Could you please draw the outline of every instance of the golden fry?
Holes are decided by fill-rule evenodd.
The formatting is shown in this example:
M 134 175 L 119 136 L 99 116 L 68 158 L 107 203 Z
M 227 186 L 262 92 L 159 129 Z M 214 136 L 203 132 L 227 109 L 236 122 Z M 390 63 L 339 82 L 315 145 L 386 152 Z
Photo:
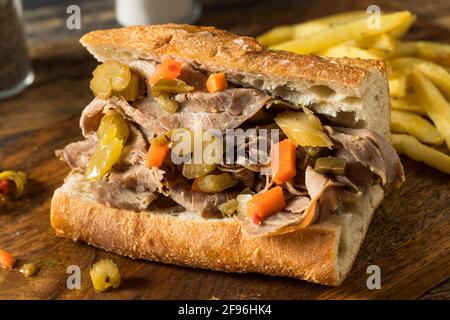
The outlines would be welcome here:
M 376 49 L 381 50 L 388 53 L 393 51 L 396 47 L 396 39 L 392 36 L 388 34 L 382 34 L 376 36 L 365 38 L 358 41 L 357 40 L 357 45 L 362 48 L 369 49 Z
M 390 76 L 388 80 L 389 87 L 390 93 L 391 96 L 397 98 L 401 98 L 405 96 L 406 95 L 407 85 L 407 75 L 401 71 Z
M 348 57 L 352 58 L 371 59 L 381 59 L 381 57 L 372 52 L 357 47 L 349 46 L 337 46 L 328 49 L 320 54 L 320 55 L 324 56 L 333 57 Z
M 423 118 L 417 115 L 408 112 L 392 110 L 391 115 L 391 128 L 392 132 L 403 133 L 407 133 L 417 138 L 423 142 L 433 144 L 443 144 L 443 138 L 436 129 L 430 122 Z
M 294 26 L 280 26 L 272 29 L 261 35 L 256 38 L 259 42 L 267 46 L 272 46 L 279 43 L 291 40 L 294 38 L 295 31 Z
M 406 93 L 404 97 L 400 98 L 391 97 L 391 107 L 393 110 L 397 110 L 410 112 L 424 116 L 426 113 L 425 109 L 421 106 L 419 102 L 416 94 L 412 93 Z
M 431 119 L 444 139 L 448 147 L 450 148 L 450 107 L 448 103 L 442 95 L 437 87 L 425 76 L 419 71 L 413 70 L 411 74 L 411 78 L 414 88 L 421 103 L 430 119 Z
M 317 33 L 300 38 L 281 43 L 274 46 L 271 48 L 289 51 L 301 54 L 306 54 L 320 52 L 328 48 L 333 47 L 341 43 L 351 40 L 360 40 L 364 38 L 380 35 L 397 29 L 406 24 L 409 24 L 413 16 L 409 11 L 403 11 L 387 14 L 383 14 L 380 19 L 380 28 L 369 29 L 367 25 L 367 19 L 365 18 L 336 25 Z
M 416 41 L 412 43 L 416 46 L 417 54 L 418 56 L 424 59 L 430 60 L 434 62 L 445 66 L 450 67 L 450 45 L 448 44 L 434 42 L 426 41 Z
M 414 68 L 418 69 L 442 89 L 445 94 L 450 97 L 450 72 L 444 68 L 432 62 L 427 61 L 422 59 L 409 57 L 404 57 L 395 59 L 389 61 L 390 66 L 395 69 L 405 69 L 409 71 Z
M 297 38 L 308 36 L 315 33 L 320 32 L 337 24 L 340 24 L 364 18 L 368 14 L 364 11 L 354 11 L 344 13 L 311 20 L 301 23 L 292 25 L 288 25 L 276 27 L 257 37 L 257 40 L 264 45 L 271 46 Z
M 423 162 L 428 165 L 446 173 L 450 175 L 450 156 L 443 153 L 425 145 L 421 143 L 415 138 L 411 136 L 403 134 L 392 134 L 391 139 L 394 147 L 398 153 L 404 154 L 413 159 L 417 161 Z
M 411 42 L 409 41 L 397 41 L 395 47 L 395 49 L 388 54 L 388 58 L 394 58 L 408 56 L 415 56 L 417 52 L 417 46 Z

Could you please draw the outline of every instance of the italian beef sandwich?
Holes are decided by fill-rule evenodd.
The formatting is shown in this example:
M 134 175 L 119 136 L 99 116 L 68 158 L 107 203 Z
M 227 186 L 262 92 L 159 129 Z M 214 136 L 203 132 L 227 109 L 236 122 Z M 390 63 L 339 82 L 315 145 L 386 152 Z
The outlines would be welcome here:
M 148 26 L 139 26 L 90 32 L 81 38 L 81 42 L 100 63 L 93 72 L 90 87 L 95 97 L 82 112 L 80 124 L 84 140 L 67 145 L 55 153 L 72 168 L 63 185 L 55 191 L 51 205 L 51 223 L 57 235 L 86 242 L 97 247 L 133 258 L 228 272 L 255 272 L 278 276 L 287 276 L 328 285 L 340 285 L 348 274 L 358 252 L 374 212 L 386 194 L 404 182 L 403 168 L 389 140 L 389 95 L 384 64 L 380 61 L 353 59 L 327 59 L 267 49 L 252 38 L 238 36 L 210 27 L 167 24 Z

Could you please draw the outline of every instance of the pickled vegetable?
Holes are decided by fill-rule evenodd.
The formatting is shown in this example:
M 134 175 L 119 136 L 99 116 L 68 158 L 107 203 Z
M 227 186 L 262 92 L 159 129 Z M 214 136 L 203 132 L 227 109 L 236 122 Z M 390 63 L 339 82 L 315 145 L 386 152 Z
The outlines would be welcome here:
M 0 173 L 0 181 L 11 181 L 14 183 L 14 187 L 10 189 L 9 186 L 6 191 L 6 196 L 12 195 L 15 199 L 19 197 L 23 194 L 27 180 L 26 174 L 24 172 L 18 171 L 7 170 Z
M 330 150 L 328 148 L 316 147 L 304 147 L 298 150 L 300 155 L 299 168 L 302 170 L 306 170 L 307 167 L 310 166 L 314 167 L 314 165 L 317 159 L 321 157 L 327 157 Z
M 261 224 L 264 219 L 269 216 L 281 210 L 286 206 L 283 191 L 280 185 L 272 188 L 267 191 L 260 193 L 254 196 L 247 204 L 247 217 L 251 218 L 254 224 Z
M 164 145 L 169 144 L 171 141 L 172 129 L 171 131 L 167 131 L 167 132 L 161 135 L 154 138 L 151 142 L 152 144 L 154 143 L 161 146 Z
M 305 107 L 302 108 L 302 109 L 305 114 L 306 114 L 311 125 L 315 128 L 322 131 L 322 126 L 319 118 L 314 115 L 313 111 Z
M 119 269 L 115 263 L 109 259 L 102 259 L 93 265 L 90 270 L 90 274 L 91 280 L 95 290 L 99 292 L 103 292 L 110 289 L 114 289 L 120 286 L 121 281 L 121 277 Z
M 282 184 L 296 176 L 296 147 L 288 138 L 273 145 L 271 151 L 271 163 L 272 177 L 273 181 L 277 184 Z
M 326 147 L 330 148 L 333 144 L 328 136 L 322 131 L 322 127 L 318 118 L 312 114 L 299 112 L 286 111 L 274 117 L 277 124 L 290 140 L 296 145 L 318 147 Z
M 237 196 L 236 199 L 238 202 L 238 207 L 237 211 L 240 216 L 246 216 L 247 214 L 247 205 L 249 201 L 253 198 L 252 194 L 241 194 Z
M 151 144 L 149 149 L 147 153 L 146 164 L 149 168 L 156 167 L 160 167 L 164 162 L 169 151 L 169 144 L 160 145 L 158 144 Z
M 23 265 L 22 265 L 19 271 L 24 274 L 25 277 L 29 277 L 35 274 L 38 270 L 38 268 L 32 263 L 27 263 Z
M 103 99 L 107 99 L 114 95 L 122 96 L 129 101 L 134 101 L 139 95 L 139 76 L 131 71 L 127 65 L 116 61 L 108 61 L 96 67 L 93 73 L 93 77 L 90 83 L 90 87 L 96 97 Z
M 194 87 L 190 86 L 183 81 L 179 79 L 160 79 L 154 83 L 151 88 L 151 95 L 157 97 L 161 95 L 162 94 L 167 94 L 186 93 L 190 92 L 194 90 Z
M 239 205 L 239 203 L 237 199 L 231 199 L 226 202 L 219 205 L 218 204 L 218 208 L 223 215 L 227 217 L 231 217 L 232 216 L 237 212 Z
M 119 159 L 123 148 L 129 135 L 129 130 L 125 119 L 118 113 L 115 110 L 109 109 L 103 117 L 97 132 L 98 140 L 95 150 L 86 170 L 86 176 L 90 179 L 99 179 L 105 175 Z
M 164 111 L 171 113 L 175 113 L 178 109 L 179 108 L 179 104 L 177 101 L 173 100 L 169 94 L 159 94 L 161 95 L 155 97 L 158 103 L 160 108 Z
M 210 173 L 215 170 L 215 164 L 184 164 L 183 167 L 182 172 L 183 176 L 189 179 L 193 179 L 198 178 Z
M 202 192 L 211 193 L 217 193 L 227 189 L 234 186 L 238 183 L 232 176 L 227 173 L 222 173 L 220 174 L 212 174 L 203 176 L 197 179 L 199 188 Z
M 180 75 L 182 67 L 182 63 L 177 61 L 170 58 L 166 58 L 161 64 L 157 66 L 149 80 L 150 84 L 155 84 L 158 80 L 163 79 L 176 79 Z
M 140 83 L 140 79 L 138 75 L 132 72 L 130 81 L 127 87 L 116 93 L 121 96 L 126 100 L 129 101 L 135 101 L 140 95 L 141 97 Z
M 12 270 L 14 266 L 15 262 L 15 258 L 9 253 L 1 249 L 0 250 L 0 268 L 4 268 L 8 270 Z
M 315 171 L 319 173 L 332 173 L 338 175 L 344 175 L 345 171 L 345 160 L 341 158 L 333 157 L 323 157 L 317 159 L 315 164 L 314 171 Z

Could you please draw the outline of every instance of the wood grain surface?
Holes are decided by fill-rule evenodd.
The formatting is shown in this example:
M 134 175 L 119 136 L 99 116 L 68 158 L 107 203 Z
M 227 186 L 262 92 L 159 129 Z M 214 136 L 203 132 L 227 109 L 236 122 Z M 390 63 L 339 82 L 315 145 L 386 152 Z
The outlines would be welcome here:
M 36 263 L 41 269 L 36 276 L 25 278 L 17 269 L 11 272 L 0 270 L 0 299 L 211 299 L 332 299 L 450 299 L 450 181 L 449 176 L 403 157 L 407 181 L 399 191 L 388 196 L 376 213 L 351 273 L 342 286 L 333 288 L 308 283 L 292 279 L 250 274 L 229 274 L 132 260 L 65 239 L 57 238 L 49 223 L 49 206 L 52 193 L 62 182 L 69 170 L 66 164 L 56 159 L 53 151 L 81 138 L 78 122 L 80 112 L 92 97 L 88 86 L 90 74 L 96 63 L 77 42 L 80 35 L 92 29 L 116 26 L 112 1 L 78 1 L 82 11 L 82 30 L 69 31 L 65 27 L 65 10 L 69 1 L 48 2 L 45 7 L 38 7 L 30 1 L 26 1 L 25 15 L 30 48 L 37 77 L 35 83 L 23 94 L 0 103 L 0 169 L 19 169 L 27 172 L 30 180 L 22 200 L 0 204 L 0 247 L 12 253 L 18 258 L 17 265 L 28 262 Z M 312 1 L 227 1 L 223 2 L 207 1 L 198 24 L 213 25 L 241 34 L 256 35 L 276 25 L 292 23 L 328 14 L 365 8 L 374 2 L 386 11 L 408 9 L 419 15 L 418 22 L 407 37 L 450 41 L 450 6 L 446 0 L 425 2 L 417 0 L 399 1 L 335 1 L 331 7 L 329 1 L 316 0 Z M 89 280 L 89 269 L 94 261 L 108 256 L 119 265 L 124 281 L 118 290 L 103 294 L 95 293 Z M 382 290 L 367 290 L 367 267 L 373 264 L 381 266 Z M 82 272 L 81 290 L 68 290 L 66 268 L 71 265 L 78 265 Z

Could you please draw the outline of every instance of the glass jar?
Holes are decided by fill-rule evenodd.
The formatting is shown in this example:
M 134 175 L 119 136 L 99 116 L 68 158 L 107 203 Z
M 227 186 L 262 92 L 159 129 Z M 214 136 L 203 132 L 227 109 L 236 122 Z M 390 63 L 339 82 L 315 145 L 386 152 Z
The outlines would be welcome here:
M 22 6 L 20 0 L 0 0 L 0 99 L 5 99 L 19 93 L 34 81 L 34 74 L 31 67 L 31 63 L 28 55 L 25 37 L 22 14 Z
M 116 16 L 119 23 L 124 26 L 137 25 L 158 24 L 171 22 L 176 23 L 192 23 L 198 19 L 201 13 L 201 5 L 198 0 L 116 0 Z

